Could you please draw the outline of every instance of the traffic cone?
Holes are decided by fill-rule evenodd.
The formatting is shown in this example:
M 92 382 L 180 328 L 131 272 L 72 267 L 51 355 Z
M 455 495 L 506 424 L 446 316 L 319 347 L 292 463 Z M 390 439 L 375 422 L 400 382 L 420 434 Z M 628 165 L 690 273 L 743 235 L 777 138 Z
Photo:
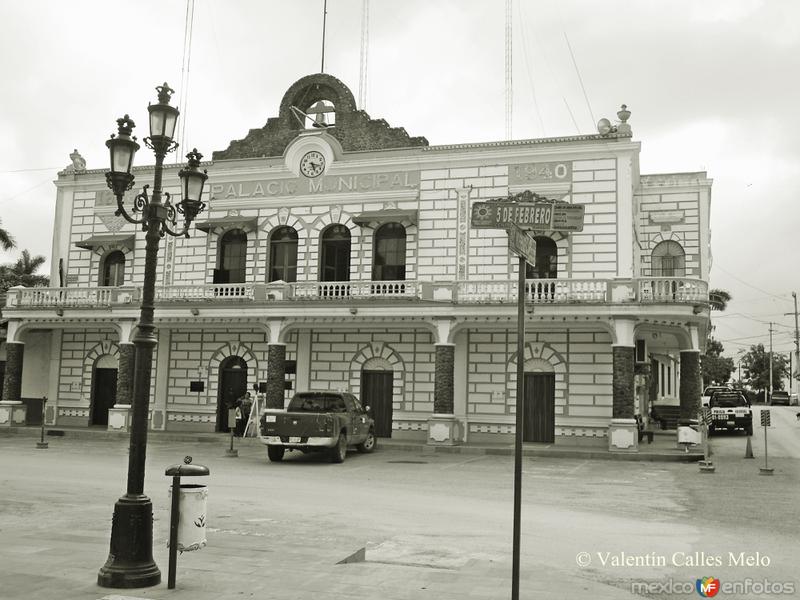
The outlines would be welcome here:
M 748 459 L 753 459 L 754 457 L 752 449 L 751 440 L 751 436 L 747 435 L 747 439 L 745 456 L 744 458 Z

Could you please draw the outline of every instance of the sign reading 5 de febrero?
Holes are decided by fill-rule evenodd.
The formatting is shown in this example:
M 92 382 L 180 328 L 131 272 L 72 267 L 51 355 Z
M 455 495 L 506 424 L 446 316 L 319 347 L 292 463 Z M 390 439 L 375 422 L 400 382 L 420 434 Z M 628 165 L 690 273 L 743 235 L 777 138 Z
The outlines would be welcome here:
M 584 206 L 565 203 L 537 202 L 498 201 L 492 202 L 476 202 L 472 208 L 471 226 L 475 228 L 507 228 L 511 223 L 523 229 L 559 231 L 583 231 Z

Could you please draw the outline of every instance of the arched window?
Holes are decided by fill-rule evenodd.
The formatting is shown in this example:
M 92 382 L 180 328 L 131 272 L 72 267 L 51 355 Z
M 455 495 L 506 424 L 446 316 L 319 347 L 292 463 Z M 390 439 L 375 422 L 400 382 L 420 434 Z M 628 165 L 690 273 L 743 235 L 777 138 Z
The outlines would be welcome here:
M 685 254 L 681 245 L 677 242 L 670 240 L 660 242 L 655 246 L 652 252 L 651 271 L 652 277 L 685 277 Z
M 338 224 L 331 226 L 324 230 L 320 238 L 320 262 L 319 281 L 350 281 L 350 256 L 351 242 L 349 228 Z
M 122 251 L 113 251 L 106 256 L 103 262 L 101 277 L 101 286 L 120 286 L 124 284 L 124 277 L 125 257 Z
M 405 279 L 406 257 L 406 230 L 400 223 L 386 223 L 376 231 L 374 241 L 374 254 L 372 276 L 373 281 L 399 281 Z
M 269 281 L 276 281 L 281 280 L 287 282 L 296 282 L 297 264 L 297 256 L 298 236 L 296 231 L 292 227 L 284 226 L 274 230 L 270 238 L 270 260 Z
M 548 237 L 542 236 L 535 236 L 536 246 L 536 264 L 532 265 L 526 262 L 526 279 L 553 279 L 557 278 L 558 265 L 557 252 L 557 247 L 555 241 Z
M 220 240 L 219 245 L 219 266 L 214 275 L 214 283 L 243 283 L 246 279 L 246 257 L 247 237 L 244 231 L 236 228 L 225 233 Z

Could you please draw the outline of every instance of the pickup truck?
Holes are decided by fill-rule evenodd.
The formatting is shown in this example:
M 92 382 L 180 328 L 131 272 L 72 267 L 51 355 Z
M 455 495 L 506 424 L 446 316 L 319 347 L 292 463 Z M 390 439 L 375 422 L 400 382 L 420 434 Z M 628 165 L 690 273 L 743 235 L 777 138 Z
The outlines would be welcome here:
M 713 386 L 707 386 L 704 390 L 701 397 L 701 406 L 708 406 L 712 395 L 718 391 L 728 391 L 734 389 L 730 386 L 726 385 L 717 385 Z
M 709 434 L 720 429 L 743 429 L 748 436 L 753 435 L 752 409 L 749 403 L 741 392 L 734 390 L 721 390 L 713 393 L 709 403 L 711 414 L 711 422 L 709 426 Z
M 277 462 L 282 460 L 287 450 L 297 450 L 304 453 L 315 452 L 327 452 L 334 463 L 340 463 L 345 460 L 348 447 L 355 446 L 358 451 L 364 453 L 372 452 L 376 446 L 373 420 L 368 414 L 369 407 L 363 408 L 355 396 L 346 392 L 322 391 L 306 391 L 295 393 L 286 410 L 266 409 L 260 419 L 260 439 L 267 447 L 267 453 L 270 461 Z

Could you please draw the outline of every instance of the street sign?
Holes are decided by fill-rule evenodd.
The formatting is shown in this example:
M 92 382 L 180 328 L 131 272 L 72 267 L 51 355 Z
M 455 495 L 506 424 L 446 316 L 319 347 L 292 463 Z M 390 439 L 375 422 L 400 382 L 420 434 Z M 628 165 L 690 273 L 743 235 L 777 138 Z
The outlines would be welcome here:
M 471 224 L 472 228 L 507 228 L 509 224 L 514 224 L 523 229 L 558 231 L 582 231 L 585 209 L 584 205 L 576 205 L 565 203 L 496 201 L 498 202 L 477 202 L 472 206 Z
M 560 204 L 556 204 L 553 208 L 553 220 L 551 230 L 564 232 L 573 231 L 583 231 L 583 226 L 585 209 L 584 205 Z
M 761 416 L 761 425 L 765 427 L 770 426 L 771 424 L 771 419 L 770 410 L 766 409 L 762 409 L 760 414 Z
M 507 227 L 509 250 L 518 256 L 525 259 L 529 264 L 536 265 L 536 241 L 524 230 L 512 223 Z

